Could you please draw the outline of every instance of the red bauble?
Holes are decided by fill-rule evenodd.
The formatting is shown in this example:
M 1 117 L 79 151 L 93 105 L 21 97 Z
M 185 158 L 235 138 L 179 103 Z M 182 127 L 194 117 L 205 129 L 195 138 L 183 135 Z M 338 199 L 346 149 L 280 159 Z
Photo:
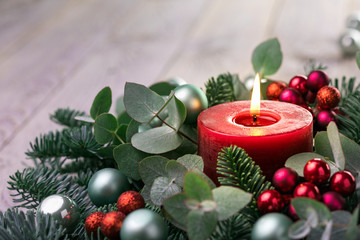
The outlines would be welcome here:
M 319 91 L 322 87 L 328 85 L 330 81 L 329 78 L 326 73 L 321 70 L 317 70 L 313 71 L 309 74 L 307 79 L 306 86 L 310 91 L 315 92 Z
M 322 199 L 322 200 L 327 207 L 332 211 L 341 210 L 345 208 L 345 200 L 339 193 L 335 192 L 327 192 L 323 194 Z
M 332 190 L 339 193 L 343 196 L 345 197 L 350 195 L 355 191 L 356 185 L 355 179 L 353 175 L 349 172 L 345 170 L 343 171 L 339 171 L 334 174 L 331 178 L 330 181 L 330 185 Z
M 101 223 L 101 230 L 102 234 L 111 240 L 119 240 L 120 238 L 120 232 L 123 221 L 125 219 L 125 215 L 121 212 L 117 211 L 113 211 L 106 214 Z
M 298 215 L 296 213 L 295 209 L 292 204 L 290 204 L 288 210 L 288 215 L 295 221 L 299 219 Z
M 286 90 L 286 84 L 282 82 L 273 82 L 268 85 L 266 92 L 267 99 L 271 100 L 275 100 L 278 101 L 281 93 L 285 88 Z
M 308 91 L 305 98 L 306 102 L 310 103 L 314 103 L 316 99 L 316 93 L 309 91 Z
M 318 187 L 313 184 L 309 182 L 305 182 L 300 184 L 294 189 L 293 196 L 296 197 L 306 197 L 311 198 L 316 200 L 320 200 L 321 198 L 321 196 Z
M 325 110 L 327 109 L 331 109 L 336 107 L 340 101 L 340 97 L 341 98 L 339 90 L 337 88 L 330 86 L 323 86 L 317 93 L 317 103 L 320 108 Z
M 297 172 L 290 168 L 284 167 L 285 168 L 281 168 L 276 171 L 273 177 L 273 183 L 275 187 L 279 190 L 283 192 L 288 192 L 292 190 L 296 185 L 298 180 L 298 176 Z
M 258 198 L 257 201 L 257 206 L 260 212 L 264 214 L 266 213 L 273 212 L 279 212 L 283 209 L 284 205 L 284 203 L 281 195 L 278 191 L 274 190 L 267 190 L 263 192 L 262 192 Z
M 98 227 L 100 227 L 102 221 L 105 216 L 105 213 L 101 212 L 95 212 L 91 214 L 86 218 L 85 225 L 86 232 L 90 237 L 91 233 L 94 233 L 94 236 L 96 236 Z
M 301 75 L 297 75 L 290 80 L 289 84 L 289 88 L 293 88 L 298 90 L 299 91 L 301 95 L 305 96 L 307 94 L 308 90 L 306 86 L 307 77 Z
M 307 181 L 312 183 L 316 185 L 321 184 L 327 182 L 330 176 L 331 171 L 329 166 L 326 162 L 319 158 L 314 158 L 306 163 L 304 167 L 303 174 L 304 172 L 304 177 Z
M 146 207 L 145 206 L 145 202 L 143 197 L 142 196 L 142 195 L 135 191 L 126 191 L 120 195 L 117 201 L 117 205 L 118 211 L 120 211 L 126 215 L 135 210 Z
M 332 111 L 328 110 L 323 110 L 318 113 L 316 118 L 317 120 L 318 125 L 323 128 L 327 127 L 327 126 L 331 121 L 335 121 L 335 115 Z
M 291 88 L 286 88 L 288 89 L 283 90 L 281 94 L 280 95 L 279 100 L 285 102 L 287 102 L 295 104 L 300 105 L 304 103 L 304 101 L 299 91 L 295 89 Z

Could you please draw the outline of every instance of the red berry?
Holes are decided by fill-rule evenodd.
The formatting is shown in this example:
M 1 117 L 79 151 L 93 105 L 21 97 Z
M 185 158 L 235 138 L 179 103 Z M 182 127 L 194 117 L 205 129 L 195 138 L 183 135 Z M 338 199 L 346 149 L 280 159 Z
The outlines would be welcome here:
M 306 86 L 307 79 L 306 77 L 301 75 L 297 75 L 291 79 L 289 83 L 289 87 L 292 88 L 297 89 L 300 93 L 301 95 L 305 96 L 307 94 L 308 90 Z
M 323 110 L 318 113 L 316 118 L 317 120 L 318 125 L 323 128 L 327 127 L 327 126 L 331 121 L 335 121 L 335 115 L 332 111 L 328 110 Z
M 345 208 L 345 200 L 339 193 L 335 192 L 326 192 L 328 193 L 324 193 L 322 197 L 324 204 L 332 211 L 341 210 Z
M 257 201 L 257 206 L 260 212 L 264 214 L 266 213 L 273 212 L 279 212 L 283 209 L 284 205 L 284 203 L 281 195 L 278 191 L 274 190 L 267 190 L 263 192 L 262 192 L 258 198 Z
M 319 158 L 314 158 L 306 163 L 303 170 L 306 181 L 310 182 L 316 185 L 321 184 L 327 182 L 330 176 L 330 168 L 328 164 L 326 162 Z
M 126 191 L 120 195 L 117 201 L 117 205 L 118 211 L 120 211 L 126 215 L 135 210 L 146 207 L 145 206 L 145 202 L 144 199 L 141 194 L 135 191 Z
M 114 211 L 106 214 L 101 223 L 101 228 L 100 228 L 103 235 L 111 240 L 119 240 L 120 238 L 120 232 L 122 224 L 125 218 L 124 214 L 118 211 Z
M 311 198 L 316 200 L 320 200 L 321 198 L 321 196 L 318 187 L 313 184 L 309 182 L 306 182 L 299 184 L 295 189 L 293 193 L 294 197 L 306 197 Z
M 354 176 L 349 172 L 345 170 L 343 171 L 339 171 L 334 174 L 331 178 L 330 181 L 330 185 L 332 190 L 339 193 L 343 196 L 345 197 L 351 195 L 355 190 L 356 184 Z
M 324 86 L 328 85 L 330 81 L 329 78 L 326 73 L 321 70 L 316 70 L 314 71 L 313 71 L 309 74 L 307 79 L 306 86 L 309 90 L 313 92 L 317 92 L 319 90 Z
M 300 105 L 304 103 L 304 101 L 299 91 L 295 89 L 291 88 L 286 88 L 288 89 L 283 90 L 281 94 L 280 95 L 279 100 L 283 102 L 286 102 L 295 104 Z
M 268 100 L 273 100 L 278 101 L 281 93 L 286 87 L 286 84 L 278 81 L 279 82 L 273 82 L 269 84 L 266 91 L 266 95 Z
M 310 103 L 314 103 L 316 99 L 317 94 L 313 92 L 309 91 L 308 91 L 305 98 L 306 100 L 306 102 Z
M 276 171 L 273 177 L 273 183 L 275 187 L 279 190 L 283 192 L 288 192 L 292 190 L 296 185 L 298 180 L 298 176 L 297 172 L 290 168 L 284 167 L 285 168 L 281 168 Z
M 95 212 L 91 214 L 86 218 L 85 225 L 86 233 L 90 236 L 92 232 L 94 236 L 96 236 L 98 227 L 100 227 L 102 221 L 105 216 L 105 213 L 101 212 Z
M 318 91 L 316 96 L 317 100 L 317 103 L 320 108 L 325 110 L 326 109 L 330 109 L 334 108 L 339 104 L 341 96 L 339 90 L 336 88 L 332 86 L 324 86 Z

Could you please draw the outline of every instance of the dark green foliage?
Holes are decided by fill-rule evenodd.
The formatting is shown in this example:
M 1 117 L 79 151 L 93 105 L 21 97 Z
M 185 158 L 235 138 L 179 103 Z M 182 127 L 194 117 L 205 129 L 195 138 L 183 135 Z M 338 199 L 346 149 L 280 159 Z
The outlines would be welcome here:
M 49 215 L 35 214 L 35 212 L 30 210 L 25 213 L 16 209 L 9 209 L 4 213 L 0 212 L 0 240 L 46 240 L 69 239 L 65 235 L 65 229 L 61 226 L 56 223 Z
M 75 119 L 75 117 L 79 116 L 83 116 L 87 115 L 82 111 L 78 111 L 67 108 L 66 109 L 60 108 L 56 110 L 55 113 L 50 115 L 50 119 L 54 122 L 60 125 L 62 125 L 70 128 L 79 127 L 84 125 L 84 123 Z
M 234 94 L 233 77 L 230 73 L 225 73 L 227 74 L 222 74 L 217 77 L 216 80 L 212 76 L 205 85 L 206 89 L 206 95 L 209 103 L 209 107 L 217 105 L 223 103 L 230 102 L 236 100 L 236 98 Z
M 236 146 L 230 146 L 222 149 L 219 153 L 218 158 L 217 173 L 221 175 L 218 179 L 221 185 L 226 185 L 231 186 L 238 187 L 254 195 L 253 199 L 250 205 L 244 208 L 241 212 L 253 218 L 248 220 L 252 222 L 257 219 L 256 218 L 260 216 L 256 205 L 256 200 L 260 194 L 264 191 L 272 188 L 271 183 L 265 180 L 265 176 L 263 176 L 260 167 L 256 165 L 243 149 Z
M 339 132 L 343 134 L 358 143 L 360 143 L 360 92 L 358 91 L 352 94 L 351 94 L 344 99 L 340 107 L 341 113 L 342 111 L 345 115 L 345 116 L 338 114 L 336 116 L 338 123 Z
M 307 75 L 311 72 L 317 70 L 326 70 L 327 68 L 327 66 L 326 65 L 322 65 L 322 63 L 318 63 L 314 60 L 316 59 L 310 59 L 306 65 L 304 67 L 305 74 Z
M 219 222 L 216 228 L 216 231 L 211 235 L 210 240 L 217 240 L 221 239 L 232 240 L 245 240 L 250 239 L 251 235 L 251 231 L 252 229 L 251 224 L 247 221 L 245 216 L 242 214 L 237 214 L 239 215 L 235 215 L 228 219 L 223 221 Z
M 330 84 L 339 90 L 342 98 L 341 99 L 340 106 L 343 101 L 347 97 L 351 94 L 355 93 L 356 92 L 360 89 L 360 84 L 356 84 L 356 78 L 354 77 L 347 79 L 344 75 L 341 80 L 341 81 L 337 78 L 336 78 L 330 80 Z

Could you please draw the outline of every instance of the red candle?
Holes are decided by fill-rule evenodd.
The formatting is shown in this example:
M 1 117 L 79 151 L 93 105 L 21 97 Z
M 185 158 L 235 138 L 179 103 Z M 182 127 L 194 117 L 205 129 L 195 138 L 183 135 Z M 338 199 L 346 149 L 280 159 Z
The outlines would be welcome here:
M 238 101 L 217 105 L 201 112 L 198 118 L 198 149 L 199 155 L 203 157 L 205 167 L 204 171 L 212 180 L 218 183 L 216 170 L 218 153 L 223 147 L 227 147 L 233 145 L 243 148 L 262 170 L 267 179 L 271 179 L 275 171 L 283 166 L 287 158 L 297 153 L 313 151 L 313 137 L 312 126 L 313 118 L 309 111 L 299 106 L 289 103 L 273 101 L 261 101 L 259 115 L 253 118 L 253 111 L 250 111 L 250 101 Z

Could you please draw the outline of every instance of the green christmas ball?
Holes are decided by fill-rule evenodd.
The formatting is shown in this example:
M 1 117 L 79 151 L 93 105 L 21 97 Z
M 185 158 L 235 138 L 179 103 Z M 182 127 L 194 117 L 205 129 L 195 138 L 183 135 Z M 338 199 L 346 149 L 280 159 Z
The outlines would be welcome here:
M 168 227 L 163 218 L 156 213 L 148 209 L 138 209 L 129 214 L 125 219 L 122 225 L 120 233 L 121 240 L 166 240 L 168 236 Z
M 185 84 L 177 87 L 174 89 L 175 95 L 185 106 L 187 111 L 187 116 L 185 122 L 188 123 L 196 123 L 198 115 L 200 114 L 200 112 L 208 108 L 208 102 L 207 98 L 205 94 L 201 89 L 194 85 L 189 84 Z
M 167 79 L 167 82 L 175 86 L 179 86 L 187 84 L 187 82 L 182 78 L 177 76 L 175 77 L 174 77 Z
M 112 203 L 115 203 L 120 195 L 124 192 L 130 189 L 130 185 L 125 175 L 118 170 L 113 168 L 104 168 L 104 169 L 97 171 L 91 178 L 88 184 L 88 194 L 92 202 L 97 206 L 101 206 Z
M 257 220 L 253 227 L 251 235 L 251 239 L 254 240 L 290 240 L 287 235 L 288 229 L 292 223 L 292 221 L 290 218 L 283 214 L 277 213 L 270 213 L 265 215 L 264 215 Z
M 37 213 L 49 214 L 57 221 L 66 229 L 67 233 L 72 233 L 77 226 L 80 220 L 80 211 L 77 205 L 73 200 L 68 197 L 64 195 L 59 194 L 55 194 L 47 197 L 42 201 L 38 207 Z

